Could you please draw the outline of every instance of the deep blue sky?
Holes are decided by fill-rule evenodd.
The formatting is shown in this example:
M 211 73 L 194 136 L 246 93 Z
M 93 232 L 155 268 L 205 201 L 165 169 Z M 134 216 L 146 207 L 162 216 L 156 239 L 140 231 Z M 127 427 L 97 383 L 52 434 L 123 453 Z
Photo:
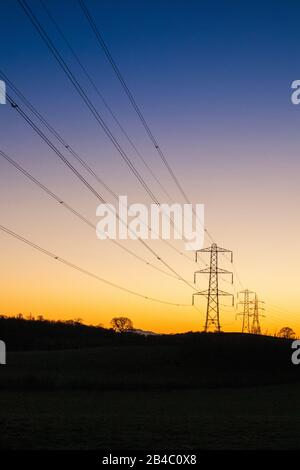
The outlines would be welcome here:
M 88 0 L 87 5 L 91 10 L 113 54 L 151 123 L 159 129 L 161 122 L 167 127 L 166 118 L 172 117 L 173 121 L 188 128 L 195 125 L 194 117 L 204 126 L 221 121 L 224 127 L 224 117 L 228 115 L 234 120 L 241 111 L 255 118 L 268 116 L 272 123 L 279 106 L 281 112 L 291 111 L 283 105 L 288 102 L 290 81 L 298 76 L 299 65 L 297 60 L 300 36 L 299 25 L 300 4 L 295 1 L 249 2 L 209 1 L 96 1 Z M 32 97 L 48 106 L 48 93 L 61 94 L 70 106 L 76 106 L 76 98 L 70 86 L 43 43 L 15 0 L 1 1 L 1 66 L 26 92 L 30 87 Z M 126 113 L 126 102 L 114 77 L 83 16 L 76 1 L 45 1 L 83 61 L 87 66 L 110 102 Z M 65 55 L 66 50 L 43 11 L 38 0 L 30 0 L 30 4 Z

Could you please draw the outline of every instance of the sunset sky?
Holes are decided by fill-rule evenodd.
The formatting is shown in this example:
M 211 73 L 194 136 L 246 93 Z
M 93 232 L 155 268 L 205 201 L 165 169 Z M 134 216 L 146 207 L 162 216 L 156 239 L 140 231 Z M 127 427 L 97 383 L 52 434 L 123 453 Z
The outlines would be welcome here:
M 221 290 L 233 292 L 245 287 L 257 292 L 266 303 L 265 317 L 261 321 L 262 330 L 272 332 L 289 325 L 300 335 L 299 299 L 300 233 L 299 209 L 300 195 L 299 177 L 300 167 L 300 107 L 291 103 L 291 82 L 300 78 L 299 53 L 299 2 L 254 2 L 220 1 L 144 1 L 85 0 L 111 52 L 169 162 L 193 204 L 205 203 L 205 225 L 220 246 L 233 250 L 235 267 L 242 286 L 235 275 L 234 287 L 221 280 Z M 196 299 L 197 310 L 191 307 L 176 307 L 148 301 L 107 286 L 35 251 L 0 231 L 1 260 L 0 279 L 0 314 L 41 314 L 50 319 L 82 318 L 84 322 L 108 326 L 112 316 L 126 315 L 132 319 L 135 327 L 158 332 L 179 332 L 203 329 L 205 317 L 205 299 Z M 16 1 L 4 0 L 1 4 L 1 70 L 76 151 L 117 194 L 127 195 L 130 202 L 152 203 L 149 197 L 125 164 L 77 93 Z M 1 186 L 0 223 L 40 246 L 77 265 L 125 288 L 169 302 L 190 304 L 193 290 L 182 282 L 155 270 L 131 256 L 108 240 L 98 241 L 95 231 L 51 199 L 0 157 Z M 181 203 L 183 199 L 155 150 L 97 41 L 77 1 L 44 0 L 50 11 L 117 117 L 148 164 L 175 201 Z M 0 106 L 0 148 L 56 194 L 95 224 L 98 201 L 45 144 L 8 103 Z M 27 0 L 30 6 L 107 124 L 160 202 L 168 202 L 161 189 L 122 134 L 82 72 L 38 0 Z M 150 246 L 181 275 L 192 283 L 194 271 L 204 267 L 193 262 L 193 254 L 186 252 L 188 260 L 161 241 L 150 241 Z M 222 300 L 221 323 L 223 331 L 241 331 L 241 319 L 237 320 L 228 300 Z M 162 269 L 167 269 L 136 241 L 121 241 L 123 245 Z M 64 152 L 68 159 L 109 202 L 115 203 L 111 195 L 83 170 L 69 153 Z M 197 277 L 199 290 L 207 288 L 207 276 Z M 220 256 L 220 267 L 232 270 L 230 262 Z M 170 241 L 179 251 L 184 250 L 183 241 Z M 45 130 L 51 140 L 63 152 L 63 147 Z M 23 104 L 11 93 L 21 107 L 33 117 Z

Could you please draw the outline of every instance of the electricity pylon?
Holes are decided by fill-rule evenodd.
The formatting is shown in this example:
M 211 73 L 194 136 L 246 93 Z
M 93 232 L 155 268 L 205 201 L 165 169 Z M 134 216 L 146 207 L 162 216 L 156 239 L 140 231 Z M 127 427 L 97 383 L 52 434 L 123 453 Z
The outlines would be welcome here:
M 251 333 L 250 318 L 252 316 L 251 312 L 251 308 L 250 306 L 252 301 L 250 298 L 251 294 L 255 293 L 249 290 L 250 289 L 246 289 L 243 291 L 238 292 L 238 299 L 240 294 L 244 294 L 244 299 L 240 303 L 239 301 L 237 305 L 243 305 L 243 312 L 239 313 L 237 313 L 237 315 L 241 315 L 243 316 L 242 329 L 242 333 Z
M 204 253 L 210 253 L 210 264 L 207 268 L 194 272 L 194 283 L 196 280 L 196 274 L 200 273 L 203 274 L 209 274 L 209 283 L 208 290 L 200 291 L 193 294 L 193 299 L 192 303 L 194 306 L 194 295 L 201 295 L 207 297 L 207 304 L 206 319 L 204 328 L 204 332 L 208 332 L 211 327 L 213 327 L 215 331 L 220 332 L 221 330 L 220 323 L 219 296 L 232 296 L 233 306 L 234 304 L 234 295 L 219 289 L 219 274 L 231 274 L 233 284 L 233 276 L 232 272 L 222 269 L 218 267 L 218 253 L 231 253 L 231 263 L 233 260 L 233 255 L 232 251 L 217 246 L 214 242 L 211 247 L 202 249 L 196 251 L 196 263 L 197 261 L 197 256 L 199 252 Z
M 260 313 L 260 311 L 265 310 L 264 308 L 260 306 L 261 303 L 264 304 L 264 302 L 259 300 L 257 294 L 255 294 L 255 300 L 251 302 L 253 305 L 253 309 L 252 307 L 253 313 L 253 318 L 251 330 L 251 333 L 256 334 L 261 334 L 261 330 L 259 318 L 265 316 Z

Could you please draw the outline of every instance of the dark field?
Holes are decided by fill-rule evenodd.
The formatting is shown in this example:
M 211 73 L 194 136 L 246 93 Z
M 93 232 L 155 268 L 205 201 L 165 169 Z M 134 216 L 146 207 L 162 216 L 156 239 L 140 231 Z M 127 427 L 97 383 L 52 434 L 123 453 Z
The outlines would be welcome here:
M 99 347 L 78 349 L 43 351 L 8 351 L 7 366 L 0 366 L 0 447 L 5 449 L 234 449 L 300 449 L 300 368 L 291 364 L 291 341 L 252 335 L 229 334 L 211 335 L 191 334 L 186 335 L 146 338 L 114 335 L 105 339 Z
M 123 337 L 116 335 L 108 341 L 97 340 L 101 347 L 43 351 L 18 351 L 8 352 L 7 365 L 0 368 L 0 390 L 93 390 L 108 390 L 191 389 L 207 387 L 235 387 L 300 382 L 300 368 L 291 364 L 291 341 L 262 336 L 234 334 L 206 335 L 199 334 L 143 338 L 125 335 Z
M 300 449 L 300 385 L 257 387 L 256 388 L 179 391 L 125 391 L 87 392 L 82 391 L 66 392 L 4 392 L 0 394 L 1 404 L 0 419 L 2 448 L 13 449 L 153 449 Z

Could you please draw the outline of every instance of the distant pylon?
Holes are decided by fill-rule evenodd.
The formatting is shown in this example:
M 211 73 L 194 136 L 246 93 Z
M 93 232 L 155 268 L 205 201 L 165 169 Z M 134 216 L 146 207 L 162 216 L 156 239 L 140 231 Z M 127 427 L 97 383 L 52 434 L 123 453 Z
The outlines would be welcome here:
M 238 301 L 238 305 L 243 305 L 243 310 L 242 312 L 237 314 L 237 315 L 241 315 L 243 316 L 242 327 L 242 333 L 251 333 L 250 318 L 252 315 L 250 306 L 252 302 L 250 298 L 251 294 L 255 293 L 249 290 L 250 289 L 246 289 L 243 291 L 238 292 L 238 298 L 241 293 L 244 297 L 243 301 L 239 302 Z
M 216 243 L 212 243 L 211 247 L 202 249 L 196 251 L 196 263 L 197 261 L 197 256 L 199 252 L 206 253 L 210 253 L 210 266 L 204 269 L 194 272 L 194 283 L 196 280 L 196 273 L 209 274 L 209 285 L 208 290 L 200 291 L 193 294 L 193 306 L 194 304 L 194 295 L 201 295 L 207 297 L 207 304 L 206 319 L 204 328 L 204 332 L 208 332 L 213 327 L 214 331 L 221 332 L 220 319 L 220 311 L 219 296 L 232 296 L 233 303 L 234 305 L 234 295 L 219 289 L 219 274 L 230 274 L 232 277 L 232 284 L 233 282 L 233 276 L 232 272 L 222 269 L 218 267 L 218 253 L 231 253 L 231 263 L 233 259 L 233 254 L 231 250 L 218 247 Z
M 263 301 L 259 301 L 258 298 L 257 294 L 255 294 L 255 300 L 252 302 L 251 302 L 253 305 L 252 311 L 253 309 L 253 318 L 251 330 L 251 333 L 256 334 L 261 334 L 261 330 L 259 318 L 263 316 L 265 316 L 260 313 L 261 310 L 265 310 L 264 308 L 260 306 L 261 303 L 265 304 L 264 303 Z

